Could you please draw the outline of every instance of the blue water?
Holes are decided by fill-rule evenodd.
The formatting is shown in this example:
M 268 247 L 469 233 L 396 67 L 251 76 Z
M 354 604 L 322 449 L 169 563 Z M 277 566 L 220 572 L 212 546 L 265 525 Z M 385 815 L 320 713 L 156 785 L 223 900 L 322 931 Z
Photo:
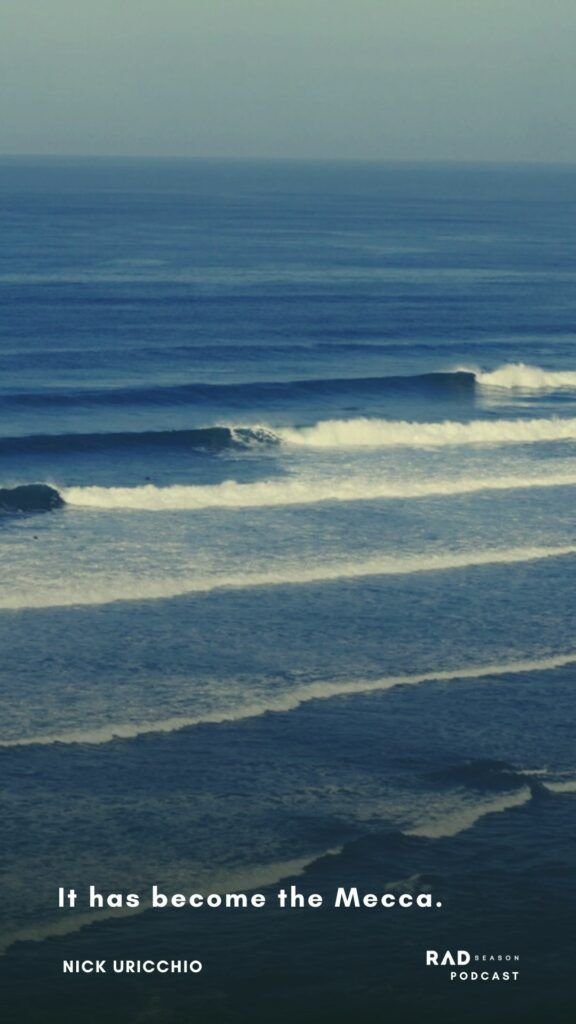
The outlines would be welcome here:
M 567 1020 L 565 977 L 552 981 L 551 934 L 561 963 L 572 940 L 560 906 L 569 891 L 576 776 L 573 733 L 576 434 L 575 256 L 576 174 L 572 169 L 174 161 L 0 161 L 2 332 L 0 344 L 0 574 L 3 939 L 10 986 L 30 967 L 45 975 L 55 1021 L 78 1020 L 80 1002 L 65 1018 L 50 964 L 63 943 L 151 942 L 147 916 L 93 925 L 67 914 L 71 938 L 55 939 L 64 922 L 53 895 L 60 885 L 140 892 L 156 881 L 173 891 L 271 885 L 286 877 L 326 878 L 339 871 L 381 887 L 400 878 L 431 877 L 448 908 L 438 926 L 452 943 L 533 944 L 530 979 L 506 1019 Z M 346 996 L 326 948 L 333 921 L 315 936 L 281 935 L 278 956 L 307 944 L 321 979 L 311 995 L 302 974 L 271 982 L 267 1009 L 232 994 L 221 961 L 213 966 L 225 999 L 217 1012 L 207 996 L 140 993 L 137 1011 L 101 994 L 92 1019 L 132 1021 L 226 1020 L 236 997 L 239 1020 L 275 1019 L 291 993 L 286 1019 L 334 1020 Z M 371 917 L 368 932 L 341 937 L 341 950 L 355 949 L 358 984 L 373 993 L 350 1001 L 342 1019 L 376 1019 L 383 983 L 373 958 L 379 945 L 412 980 L 386 983 L 393 1023 L 415 1018 L 406 997 L 418 975 L 424 1001 L 445 1023 L 455 1004 L 420 966 L 429 926 L 399 920 L 384 938 Z M 43 492 L 25 492 L 38 510 L 17 511 L 19 485 L 48 484 L 61 506 L 42 512 Z M 15 1021 L 51 1021 L 45 1006 L 25 1014 L 15 995 Z M 254 984 L 264 978 L 272 925 L 258 924 L 266 938 Z M 486 904 L 490 912 L 470 932 L 470 917 Z M 210 920 L 201 942 L 218 943 Z M 242 925 L 227 941 L 243 949 Z M 162 924 L 178 948 L 178 925 Z

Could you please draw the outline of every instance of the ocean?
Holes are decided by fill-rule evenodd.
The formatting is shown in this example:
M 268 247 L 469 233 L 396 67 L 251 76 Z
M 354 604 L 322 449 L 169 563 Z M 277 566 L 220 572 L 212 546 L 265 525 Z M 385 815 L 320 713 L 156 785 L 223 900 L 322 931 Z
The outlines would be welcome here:
M 574 511 L 576 416 L 576 172 L 566 167 L 385 164 L 348 162 L 6 159 L 0 162 L 2 333 L 0 353 L 1 947 L 7 1024 L 246 1022 L 510 1022 L 559 1024 L 573 1019 L 575 762 Z M 258 891 L 272 896 L 265 910 L 90 911 L 83 899 L 91 883 L 102 893 Z M 199 977 L 62 978 L 63 957 L 165 955 L 203 961 Z M 516 957 L 517 982 L 456 980 L 425 963 L 426 949 L 466 949 L 479 956 Z M 333 909 L 328 904 L 338 885 L 370 892 L 433 893 L 432 909 Z M 272 904 L 277 888 L 290 885 L 326 896 L 323 909 L 283 912 Z M 83 906 L 59 909 L 58 887 L 79 891 Z

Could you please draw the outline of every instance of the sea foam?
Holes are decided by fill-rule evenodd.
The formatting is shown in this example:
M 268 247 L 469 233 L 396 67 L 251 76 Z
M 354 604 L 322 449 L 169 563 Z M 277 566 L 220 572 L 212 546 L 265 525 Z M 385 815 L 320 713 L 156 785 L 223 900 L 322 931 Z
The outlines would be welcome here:
M 538 391 L 570 389 L 576 388 L 576 371 L 552 371 L 543 368 L 522 363 L 504 364 L 491 372 L 474 371 L 477 384 L 484 386 L 495 387 L 505 389 L 530 390 Z
M 437 839 L 452 837 L 472 827 L 480 820 L 487 815 L 504 812 L 527 803 L 532 799 L 532 790 L 527 786 L 517 791 L 501 795 L 478 803 L 460 807 L 436 818 L 427 821 L 409 830 L 404 834 L 414 837 Z
M 198 486 L 176 485 L 160 488 L 151 484 L 132 488 L 110 488 L 95 486 L 62 488 L 61 495 L 68 504 L 90 508 L 148 510 L 192 510 L 218 507 L 231 508 L 297 505 L 333 501 L 351 502 L 364 500 L 425 498 L 429 496 L 455 495 L 494 490 L 509 490 L 576 485 L 576 472 L 526 476 L 467 477 L 452 479 L 432 479 L 396 483 L 390 480 L 377 480 L 358 477 L 338 477 L 325 479 L 287 478 L 244 484 L 229 480 L 217 485 L 202 485 Z
M 319 448 L 390 447 L 435 447 L 477 445 L 523 444 L 576 439 L 576 418 L 541 418 L 506 420 L 479 420 L 468 422 L 422 422 L 390 421 L 363 417 L 345 420 L 327 420 L 310 427 L 277 429 L 276 433 L 283 441 L 296 445 Z
M 380 556 L 362 561 L 312 565 L 307 564 L 280 566 L 274 571 L 205 577 L 158 580 L 121 580 L 107 579 L 97 585 L 93 576 L 85 583 L 64 578 L 60 590 L 52 584 L 45 592 L 38 583 L 30 591 L 20 592 L 8 587 L 0 592 L 0 610 L 110 604 L 117 601 L 135 601 L 168 599 L 192 593 L 205 593 L 223 589 L 242 589 L 264 587 L 293 586 L 375 576 L 401 575 L 454 570 L 492 565 L 521 563 L 576 555 L 576 545 L 565 546 L 475 550 L 437 554 L 409 555 L 402 557 Z

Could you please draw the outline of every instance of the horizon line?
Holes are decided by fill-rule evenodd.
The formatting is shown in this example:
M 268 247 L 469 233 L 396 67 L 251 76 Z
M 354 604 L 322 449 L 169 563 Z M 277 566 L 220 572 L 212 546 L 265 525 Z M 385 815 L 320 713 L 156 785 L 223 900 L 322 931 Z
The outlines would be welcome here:
M 576 168 L 576 158 L 569 160 L 559 160 L 528 158 L 505 159 L 487 158 L 440 157 L 326 156 L 261 155 L 185 154 L 172 153 L 168 154 L 140 153 L 86 153 L 74 152 L 64 153 L 24 152 L 4 153 L 0 152 L 0 161 L 76 161 L 133 161 L 146 160 L 167 162 L 171 161 L 194 162 L 245 163 L 331 163 L 397 165 L 441 165 L 487 167 L 493 166 L 528 167 L 551 167 Z

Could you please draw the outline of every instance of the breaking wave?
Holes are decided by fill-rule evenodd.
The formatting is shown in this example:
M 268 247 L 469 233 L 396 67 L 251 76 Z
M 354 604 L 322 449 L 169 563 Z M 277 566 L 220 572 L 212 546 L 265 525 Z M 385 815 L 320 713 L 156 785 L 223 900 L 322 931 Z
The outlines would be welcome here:
M 560 794 L 569 793 L 567 794 L 576 793 L 576 782 L 575 778 L 570 780 L 566 780 L 553 782 L 548 782 L 545 784 L 545 788 L 553 793 Z
M 205 406 L 215 403 L 228 409 L 249 409 L 262 403 L 266 405 L 333 396 L 375 396 L 391 394 L 420 394 L 430 396 L 472 396 L 477 385 L 511 389 L 550 390 L 576 387 L 576 371 L 552 371 L 522 363 L 504 365 L 492 371 L 483 371 L 475 367 L 461 367 L 451 370 L 410 375 L 375 377 L 332 377 L 273 381 L 251 380 L 229 383 L 190 382 L 184 383 L 97 388 L 85 387 L 79 388 L 59 387 L 49 391 L 10 392 L 2 399 L 9 407 L 72 407 L 88 405 L 111 407 L 127 405 L 150 406 L 183 405 Z
M 482 386 L 496 387 L 504 389 L 527 390 L 537 391 L 571 389 L 576 388 L 576 371 L 552 371 L 522 363 L 506 364 L 490 372 L 474 371 L 476 382 Z
M 576 472 L 572 473 L 527 476 L 466 477 L 458 479 L 432 480 L 397 483 L 390 480 L 377 481 L 363 478 L 338 478 L 323 480 L 293 478 L 244 484 L 231 479 L 217 485 L 203 485 L 195 486 L 177 485 L 161 488 L 151 484 L 130 488 L 109 488 L 96 486 L 64 488 L 61 493 L 64 500 L 71 505 L 103 509 L 164 510 L 194 510 L 219 507 L 227 508 L 264 507 L 309 504 L 331 501 L 346 502 L 386 499 L 408 499 L 489 491 L 568 486 L 576 485 Z
M 65 503 L 59 492 L 54 488 L 45 484 L 26 484 L 10 488 L 0 488 L 0 512 L 19 513 L 45 512 L 62 507 Z
M 366 446 L 381 447 L 438 447 L 476 444 L 483 445 L 527 443 L 576 439 L 576 418 L 567 418 L 500 420 L 479 420 L 468 422 L 420 422 L 390 421 L 363 417 L 345 420 L 327 420 L 310 427 L 276 429 L 275 433 L 281 439 L 292 444 L 320 448 L 349 448 Z
M 518 771 L 504 762 L 486 760 L 466 763 L 444 773 L 440 773 L 440 777 L 450 778 L 454 781 L 477 788 L 499 789 L 503 791 L 476 803 L 470 802 L 430 818 L 406 832 L 407 836 L 437 839 L 454 836 L 472 827 L 483 817 L 522 806 L 533 800 L 549 797 L 553 794 L 559 794 L 576 792 L 576 781 L 572 779 L 561 782 L 542 782 L 531 776 L 549 773 Z
M 145 582 L 138 580 L 128 583 L 124 580 L 115 584 L 113 580 L 108 580 L 98 588 L 91 579 L 85 590 L 66 579 L 63 583 L 61 593 L 53 589 L 43 592 L 39 583 L 31 593 L 20 594 L 7 590 L 0 594 L 0 610 L 110 604 L 117 601 L 135 601 L 167 599 L 192 593 L 204 593 L 216 590 L 298 585 L 372 576 L 397 575 L 442 571 L 481 566 L 521 563 L 576 554 L 576 546 L 501 549 L 462 552 L 424 556 L 416 555 L 401 558 L 379 557 L 360 562 L 347 562 L 332 564 L 280 568 L 272 572 Z
M 418 685 L 430 682 L 451 682 L 553 670 L 576 663 L 576 652 L 539 659 L 463 667 L 450 670 L 442 670 L 410 675 L 403 675 L 358 681 L 314 682 L 252 704 L 232 708 L 209 711 L 197 716 L 179 716 L 138 723 L 111 723 L 91 729 L 80 728 L 60 733 L 43 734 L 0 741 L 0 747 L 9 748 L 58 744 L 102 744 L 117 740 L 128 740 L 149 733 L 169 733 L 204 724 L 217 724 L 257 717 L 270 712 L 289 712 L 308 702 L 388 690 L 398 686 Z
M 436 839 L 452 837 L 472 827 L 481 819 L 487 815 L 503 812 L 528 803 L 532 798 L 532 790 L 527 785 L 517 791 L 467 806 L 461 807 L 444 815 L 425 822 L 409 830 L 404 834 L 414 837 Z
M 311 448 L 410 447 L 416 448 L 477 445 L 522 444 L 576 439 L 576 418 L 533 418 L 527 419 L 426 422 L 398 421 L 366 417 L 321 421 L 312 426 L 275 428 L 267 425 L 237 426 L 221 425 L 181 430 L 29 436 L 0 438 L 0 455 L 85 453 L 142 449 L 165 449 L 214 453 L 278 445 L 282 442 Z

